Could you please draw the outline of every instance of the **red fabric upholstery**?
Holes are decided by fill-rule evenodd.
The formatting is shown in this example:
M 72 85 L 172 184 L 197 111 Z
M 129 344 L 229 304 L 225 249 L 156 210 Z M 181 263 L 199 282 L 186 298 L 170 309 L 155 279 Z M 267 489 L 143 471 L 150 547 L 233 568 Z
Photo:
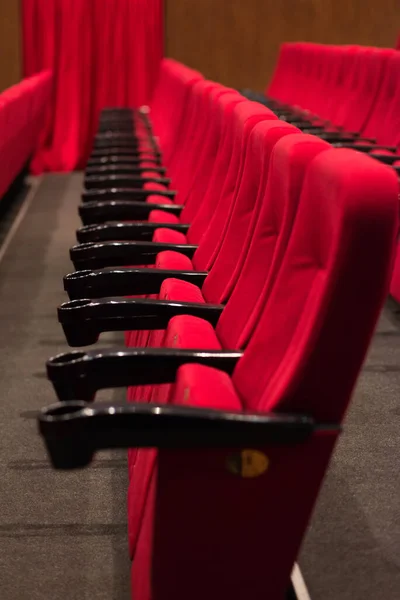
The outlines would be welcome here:
M 387 293 L 398 226 L 398 184 L 396 174 L 389 168 L 351 150 L 326 151 L 316 158 L 308 172 L 293 233 L 272 293 L 243 359 L 235 370 L 234 381 L 246 407 L 267 410 L 306 410 L 321 420 L 338 421 L 342 418 L 373 332 L 374 326 Z M 340 352 L 340 369 L 336 368 L 338 358 L 334 352 Z M 309 222 L 318 223 L 318 227 L 306 226 Z
M 327 149 L 329 145 L 311 136 L 296 134 L 284 136 L 286 132 L 291 132 L 293 128 L 279 130 L 274 123 L 267 122 L 256 125 L 252 135 L 252 141 L 260 154 L 266 161 L 263 168 L 270 176 L 264 179 L 260 203 L 263 207 L 258 207 L 256 222 L 263 222 L 257 228 L 254 236 L 255 242 L 251 249 L 254 261 L 257 256 L 256 269 L 252 271 L 252 263 L 246 265 L 243 272 L 244 280 L 239 279 L 236 289 L 240 290 L 232 305 L 228 304 L 219 321 L 227 310 L 229 316 L 219 329 L 228 342 L 224 347 L 233 349 L 238 347 L 239 342 L 250 335 L 252 322 L 246 331 L 247 318 L 251 316 L 255 320 L 266 300 L 266 296 L 272 284 L 273 275 L 278 271 L 287 244 L 297 207 L 301 186 L 306 168 L 312 159 L 317 153 Z M 170 321 L 165 337 L 160 331 L 152 332 L 147 343 L 153 347 L 160 346 L 186 348 L 221 349 L 221 341 L 208 323 L 197 318 L 189 317 L 176 317 Z M 199 288 L 188 283 L 172 279 L 166 279 L 160 291 L 159 298 L 178 301 L 203 302 Z M 138 401 L 151 400 L 158 402 L 167 402 L 173 388 L 169 385 L 154 386 L 150 396 L 149 390 L 140 389 L 134 397 Z M 129 457 L 131 480 L 140 479 L 145 471 L 141 461 L 147 461 L 148 453 L 143 459 L 140 451 Z M 276 140 L 269 135 L 280 131 L 281 139 L 277 143 L 271 154 L 265 150 Z M 255 154 L 250 154 L 250 163 L 254 164 L 255 172 L 263 172 Z M 135 527 L 131 528 L 131 521 L 129 521 L 129 528 L 132 552 L 135 541 Z M 132 500 L 131 510 L 136 510 L 136 501 Z M 251 281 L 252 275 L 257 281 Z M 135 471 L 138 464 L 140 471 Z
M 4 91 L 0 96 L 0 160 L 1 164 L 0 177 L 0 200 L 32 155 L 40 141 L 45 123 L 46 112 L 50 101 L 53 78 L 50 71 L 46 71 L 24 80 L 20 83 Z
M 158 254 L 156 260 L 155 266 L 157 269 L 176 270 L 184 270 L 189 271 L 193 270 L 192 260 L 184 255 L 177 252 L 171 251 L 163 251 Z
M 195 285 L 178 279 L 170 278 L 165 280 L 164 281 L 160 289 L 159 298 L 163 300 L 180 301 L 184 302 L 205 303 L 201 290 Z
M 390 287 L 390 292 L 393 297 L 396 301 L 400 303 L 400 244 L 397 245 L 396 255 L 394 265 L 393 274 Z
M 159 210 L 154 210 L 150 212 L 149 218 L 149 222 L 153 223 L 157 222 L 162 223 L 179 223 L 180 221 L 177 216 L 167 212 Z M 150 201 L 159 202 L 159 196 L 153 200 L 147 200 Z M 167 199 L 163 198 L 163 203 Z
M 156 229 L 153 236 L 153 242 L 163 243 L 182 244 L 187 244 L 187 239 L 185 234 L 181 232 L 170 229 L 164 228 Z
M 242 348 L 246 346 L 275 282 L 276 277 L 280 269 L 296 216 L 300 196 L 304 179 L 308 166 L 314 157 L 330 148 L 328 144 L 312 136 L 302 134 L 286 136 L 277 143 L 272 155 L 268 181 L 257 220 L 255 211 L 248 232 L 249 250 L 242 260 L 237 262 L 236 267 L 226 285 L 225 294 L 231 296 L 218 322 L 217 329 L 218 335 L 225 348 Z M 206 288 L 214 269 L 203 286 L 203 293 L 208 297 Z M 214 292 L 218 290 L 218 280 Z
M 388 288 L 398 225 L 398 179 L 390 169 L 361 154 L 344 150 L 327 150 L 314 159 L 307 173 L 293 230 L 276 282 L 253 336 L 231 379 L 208 368 L 197 365 L 180 367 L 171 400 L 178 404 L 204 406 L 211 405 L 262 411 L 270 410 L 311 414 L 322 423 L 339 423 L 343 417 Z M 252 479 L 233 477 L 226 466 L 232 458 L 232 450 L 161 450 L 157 462 L 153 451 L 138 454 L 130 497 L 130 520 L 134 526 L 130 540 L 133 557 L 132 590 L 138 600 L 156 597 L 158 589 L 166 589 L 177 599 L 185 598 L 191 582 L 198 581 L 192 594 L 196 600 L 204 599 L 208 588 L 238 600 L 247 592 L 253 598 L 282 597 L 337 437 L 337 431 L 326 429 L 293 446 L 271 444 L 259 449 L 266 460 L 266 474 Z M 246 519 L 237 519 L 238 505 L 242 514 L 245 507 Z M 265 577 L 265 564 L 273 577 Z

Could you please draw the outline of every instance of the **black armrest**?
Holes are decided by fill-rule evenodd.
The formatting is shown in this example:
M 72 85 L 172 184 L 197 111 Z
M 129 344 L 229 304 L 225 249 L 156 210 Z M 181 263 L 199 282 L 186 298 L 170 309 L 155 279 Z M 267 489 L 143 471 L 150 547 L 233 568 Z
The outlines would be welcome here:
M 109 130 L 102 132 L 98 132 L 94 137 L 94 141 L 101 140 L 99 141 L 108 140 L 119 140 L 117 139 L 132 141 L 137 141 L 137 136 L 132 132 L 131 125 L 132 121 L 126 124 L 129 129 L 126 131 L 121 131 Z
M 139 150 L 139 151 L 143 149 L 147 151 L 153 152 L 154 150 L 158 151 L 159 150 L 153 140 L 149 138 L 140 141 L 136 138 L 129 137 L 129 138 L 124 137 L 106 136 L 107 137 L 95 138 L 93 142 L 92 150 L 106 150 L 114 148 L 126 148 L 130 149 Z
M 106 135 L 102 134 L 101 137 L 96 136 L 93 140 L 93 144 L 92 149 L 117 147 L 118 148 L 138 148 L 139 144 L 138 140 L 130 135 L 129 137 L 123 136 L 109 135 L 111 134 Z
M 91 269 L 98 269 L 106 267 L 121 266 L 148 265 L 154 264 L 159 253 L 165 251 L 176 251 L 190 258 L 192 258 L 198 246 L 191 244 L 174 244 L 140 241 L 122 241 L 120 242 L 111 242 L 95 243 L 91 242 L 74 246 L 70 250 L 70 257 L 76 270 Z
M 101 156 L 89 158 L 86 166 L 88 167 L 100 165 L 118 165 L 123 164 L 136 165 L 140 166 L 144 159 L 137 157 L 133 157 L 121 155 L 114 155 L 110 154 L 112 155 Z M 151 158 L 147 158 L 146 161 L 155 165 L 158 166 L 160 161 L 157 158 L 153 157 Z
M 86 175 L 84 179 L 84 185 L 87 190 L 96 189 L 103 189 L 121 187 L 132 189 L 140 189 L 146 183 L 152 183 L 165 185 L 169 185 L 171 179 L 164 177 L 143 177 L 136 175 L 127 173 L 125 174 L 91 175 Z M 157 194 L 157 189 L 152 192 Z
M 204 272 L 169 270 L 149 268 L 134 269 L 124 268 L 119 269 L 111 268 L 96 270 L 79 271 L 64 276 L 64 288 L 70 299 L 97 298 L 112 296 L 128 296 L 159 293 L 163 281 L 168 278 L 175 278 L 192 283 L 198 287 L 202 286 L 208 273 Z
M 77 239 L 79 243 L 124 240 L 152 241 L 153 236 L 156 229 L 163 228 L 167 228 L 184 233 L 188 231 L 190 224 L 150 223 L 146 222 L 128 223 L 110 222 L 105 224 L 95 225 L 88 225 L 83 227 L 76 232 Z
M 353 144 L 347 144 L 343 142 L 332 144 L 336 147 L 343 148 L 348 148 L 356 150 L 362 152 L 368 152 L 376 150 L 386 150 L 392 152 L 397 152 L 397 146 L 385 146 L 373 144 L 365 143 L 355 145 Z
M 329 132 L 323 131 L 316 133 L 311 130 L 309 132 L 307 128 L 303 129 L 303 133 L 309 133 L 313 134 L 318 135 L 321 139 L 331 143 L 334 142 L 353 143 L 358 140 L 353 136 L 355 135 L 348 134 L 344 132 Z
M 232 412 L 202 408 L 146 403 L 112 404 L 100 404 L 93 406 L 81 401 L 75 401 L 68 403 L 59 403 L 42 410 L 38 418 L 38 429 L 44 439 L 50 459 L 56 469 L 73 469 L 85 467 L 90 463 L 96 451 L 104 449 L 134 447 L 168 449 L 213 448 L 237 448 L 273 445 L 293 445 L 305 442 L 312 436 L 317 426 L 310 416 L 289 414 Z
M 373 158 L 385 164 L 389 165 L 393 165 L 394 162 L 399 161 L 400 161 L 400 155 L 396 154 L 389 155 L 383 154 L 374 154 L 376 153 L 369 155 Z
M 101 332 L 112 331 L 150 330 L 166 329 L 171 318 L 180 315 L 189 315 L 201 318 L 216 326 L 223 309 L 223 305 L 206 304 L 148 299 L 140 299 L 115 297 L 116 298 L 104 298 L 97 300 L 81 299 L 63 303 L 58 309 L 58 318 L 63 328 L 68 344 L 75 347 L 84 346 L 96 343 Z
M 239 359 L 243 353 L 239 351 L 213 351 L 161 348 L 137 348 L 127 349 L 123 347 L 113 350 L 103 350 L 84 352 L 77 351 L 59 355 L 52 358 L 46 362 L 48 379 L 52 382 L 58 398 L 64 401 L 78 399 L 92 402 L 97 391 L 103 389 L 131 386 L 153 384 L 173 383 L 176 377 L 176 373 L 179 367 L 188 363 L 196 363 L 216 368 L 231 375 Z
M 94 139 L 92 149 L 92 151 L 97 150 L 108 150 L 111 148 L 124 148 L 131 149 L 135 151 L 139 148 L 139 144 L 137 140 L 130 138 L 118 138 L 109 136 L 102 138 Z M 149 145 L 148 147 L 152 149 Z
M 85 170 L 85 176 L 120 175 L 126 174 L 139 175 L 145 172 L 150 172 L 160 174 L 162 175 L 166 173 L 166 167 L 151 166 L 145 167 L 139 166 L 132 164 L 122 163 L 120 164 L 106 164 L 94 166 L 87 166 Z
M 137 150 L 130 148 L 118 146 L 119 147 L 114 146 L 109 148 L 94 148 L 91 153 L 90 158 L 100 157 L 113 155 L 122 156 L 126 156 L 135 157 L 141 160 L 147 160 L 148 158 L 152 158 L 161 160 L 161 152 L 154 150 L 153 152 L 145 151 L 145 152 Z
M 130 200 L 126 201 L 119 201 L 89 202 L 79 206 L 79 214 L 84 225 L 103 223 L 109 221 L 118 221 L 143 220 L 147 219 L 153 210 L 159 210 L 174 214 L 178 217 L 183 209 L 183 205 L 163 204 L 156 204 L 138 201 L 136 202 Z
M 93 189 L 84 191 L 81 196 L 83 202 L 90 202 L 97 201 L 97 202 L 109 200 L 122 200 L 127 201 L 131 200 L 133 201 L 144 200 L 150 196 L 154 195 L 171 199 L 175 197 L 177 191 L 169 190 L 146 190 L 134 188 L 116 187 L 110 187 L 112 188 Z

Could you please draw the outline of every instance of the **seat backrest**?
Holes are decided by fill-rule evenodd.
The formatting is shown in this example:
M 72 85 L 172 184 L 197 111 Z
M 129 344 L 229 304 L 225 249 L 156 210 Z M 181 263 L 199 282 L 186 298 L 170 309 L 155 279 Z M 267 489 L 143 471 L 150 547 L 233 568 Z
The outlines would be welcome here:
M 229 297 L 234 287 L 248 252 L 252 238 L 255 224 L 258 221 L 270 174 L 270 163 L 273 150 L 278 141 L 283 137 L 298 132 L 296 128 L 286 123 L 279 121 L 264 121 L 255 126 L 251 133 L 244 167 L 242 180 L 227 217 L 221 235 L 222 242 L 216 245 L 215 249 L 210 261 L 211 269 L 203 285 L 202 292 L 207 301 L 213 303 L 225 303 Z
M 252 221 L 242 244 L 249 247 L 244 260 L 238 261 L 229 282 L 232 294 L 217 324 L 218 336 L 224 348 L 244 348 L 247 344 L 275 282 L 288 244 L 297 210 L 305 174 L 310 163 L 315 156 L 330 149 L 330 145 L 314 136 L 294 133 L 287 135 L 278 141 L 272 151 L 267 181 L 258 198 L 260 209 L 253 211 Z M 207 278 L 206 282 L 214 273 L 215 266 Z M 218 273 L 217 285 L 222 272 Z M 262 123 L 258 128 L 266 126 Z
M 265 120 L 277 120 L 273 112 L 256 102 L 245 101 L 237 105 L 233 112 L 232 129 L 227 131 L 219 156 L 218 169 L 222 176 L 223 186 L 220 193 L 210 186 L 204 199 L 188 232 L 187 238 L 190 243 L 198 243 L 199 247 L 193 258 L 195 268 L 201 269 L 210 267 L 209 262 L 212 258 L 216 246 L 222 242 L 221 232 L 228 217 L 230 208 L 237 195 L 241 183 L 250 134 L 254 126 L 259 122 Z
M 347 100 L 343 97 L 343 81 L 348 75 L 348 71 L 347 58 L 349 54 L 355 53 L 359 50 L 357 46 L 330 46 L 331 50 L 326 56 L 326 79 L 324 83 L 324 89 L 325 101 L 320 108 L 318 115 L 323 118 L 333 122 L 334 116 L 342 103 Z
M 233 111 L 237 105 L 247 101 L 237 92 L 234 91 L 229 93 L 219 95 L 212 110 L 211 122 L 208 126 L 212 133 L 210 141 L 210 151 L 213 157 L 212 170 L 202 186 L 193 185 L 186 200 L 184 208 L 181 215 L 182 222 L 193 222 L 194 218 L 198 212 L 200 207 L 204 210 L 208 202 L 212 204 L 221 192 L 229 167 L 232 145 L 232 119 L 234 118 Z M 198 127 L 198 132 L 201 133 Z
M 326 91 L 327 81 L 329 78 L 330 74 L 327 68 L 328 63 L 328 59 L 332 51 L 330 46 L 326 45 L 309 43 L 303 49 L 304 56 L 303 61 L 304 79 L 296 91 L 295 104 L 309 111 L 314 114 L 322 114 L 323 106 L 327 99 Z
M 320 422 L 337 423 L 342 420 L 388 290 L 398 228 L 398 182 L 396 174 L 390 169 L 364 154 L 348 150 L 333 149 L 322 153 L 314 159 L 307 173 L 292 234 L 274 287 L 246 351 L 236 367 L 233 379 L 246 409 L 265 411 L 280 411 L 310 414 Z
M 176 140 L 179 139 L 180 129 L 185 123 L 184 115 L 187 108 L 187 104 L 190 99 L 190 88 L 198 80 L 203 78 L 200 73 L 185 66 L 175 61 L 169 59 L 163 63 L 160 74 L 161 81 L 154 98 L 151 114 L 151 118 L 155 134 L 160 138 L 160 144 L 164 154 L 165 163 L 168 165 L 170 157 L 174 150 Z
M 329 119 L 333 124 L 340 127 L 344 126 L 345 119 L 351 106 L 351 99 L 358 82 L 358 72 L 360 60 L 360 55 L 370 52 L 367 48 L 359 46 L 350 46 L 345 54 L 341 65 L 338 91 L 338 102 L 331 106 L 331 115 Z
M 185 218 L 191 221 L 200 206 L 209 183 L 219 149 L 224 119 L 224 112 L 243 100 L 240 94 L 234 90 L 213 82 L 207 82 L 207 88 L 201 99 L 198 111 L 193 113 L 192 122 L 192 132 L 187 137 L 187 142 L 181 153 L 181 157 L 176 161 L 177 173 L 186 178 L 186 183 L 183 189 L 180 183 L 178 187 L 178 193 L 174 201 L 191 206 L 191 210 L 186 210 Z M 188 164 L 184 162 L 185 157 L 189 157 Z
M 180 138 L 175 145 L 175 149 L 170 161 L 169 172 L 172 182 L 172 187 L 177 190 L 175 201 L 180 204 L 185 204 L 192 186 L 194 172 L 198 163 L 204 156 L 202 152 L 204 145 L 208 151 L 209 143 L 209 137 L 203 133 L 206 126 L 208 131 L 213 129 L 213 105 L 220 94 L 225 92 L 228 88 L 207 80 L 199 80 L 191 87 L 182 126 Z M 202 171 L 204 175 L 209 176 L 209 172 Z
M 368 48 L 357 55 L 357 62 L 356 75 L 352 89 L 347 104 L 348 108 L 347 113 L 343 118 L 343 126 L 347 131 L 356 132 L 362 131 L 374 106 L 377 96 L 379 92 L 384 72 L 388 59 L 395 51 L 391 49 Z
M 375 138 L 379 144 L 390 145 L 398 145 L 400 141 L 400 55 L 399 51 L 394 51 L 388 59 L 385 66 L 382 80 L 378 94 L 375 101 L 374 106 L 364 127 L 363 134 L 367 137 Z
M 280 48 L 274 72 L 272 76 L 271 81 L 266 90 L 265 93 L 267 97 L 283 101 L 287 101 L 287 99 L 291 93 L 290 91 L 296 83 L 292 81 L 295 73 L 293 66 L 293 60 L 295 59 L 298 44 L 286 42 L 282 44 Z

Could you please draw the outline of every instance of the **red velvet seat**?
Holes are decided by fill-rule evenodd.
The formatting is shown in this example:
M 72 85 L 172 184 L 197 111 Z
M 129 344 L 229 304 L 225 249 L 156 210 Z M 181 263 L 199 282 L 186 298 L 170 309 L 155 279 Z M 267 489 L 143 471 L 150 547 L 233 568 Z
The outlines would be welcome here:
M 258 447 L 264 466 L 257 477 L 234 477 L 228 467 L 232 450 L 160 450 L 157 464 L 152 464 L 155 452 L 151 450 L 134 478 L 141 486 L 132 486 L 131 499 L 143 492 L 146 496 L 145 511 L 141 518 L 130 512 L 130 520 L 138 519 L 139 534 L 134 545 L 132 572 L 132 596 L 137 600 L 163 597 L 162 589 L 175 598 L 186 598 L 190 587 L 193 598 L 218 597 L 242 598 L 244 593 L 254 598 L 283 598 L 294 562 L 337 437 L 339 429 L 389 285 L 390 270 L 397 231 L 397 178 L 389 169 L 361 154 L 345 150 L 330 150 L 317 157 L 308 171 L 292 235 L 273 289 L 249 345 L 231 377 L 212 368 L 190 364 L 180 367 L 170 402 L 175 405 L 219 408 L 227 412 L 238 410 L 312 415 L 318 425 L 304 441 L 292 446 L 277 442 Z
M 366 132 L 370 116 L 375 107 L 375 103 L 389 61 L 396 54 L 394 50 L 357 46 L 326 46 L 319 44 L 303 43 L 283 44 L 274 76 L 266 93 L 279 115 L 283 111 L 290 120 L 306 120 L 302 128 L 313 127 L 317 133 L 330 141 L 354 145 L 355 138 L 354 133 L 363 136 L 368 144 L 375 139 L 376 133 Z M 290 80 L 290 84 L 284 85 L 285 78 Z M 382 123 L 383 112 L 379 118 Z
M 1 131 L 0 142 L 0 159 L 1 163 L 0 180 L 0 198 L 2 197 L 33 154 L 43 128 L 46 112 L 50 99 L 52 80 L 52 75 L 50 71 L 44 71 L 30 78 L 23 80 L 18 84 L 4 91 L 0 96 L 0 127 Z
M 156 261 L 156 268 L 192 270 L 210 270 L 225 238 L 231 261 L 235 264 L 235 261 L 245 249 L 242 241 L 247 229 L 243 225 L 243 219 L 249 221 L 260 188 L 261 176 L 266 173 L 268 162 L 263 165 L 263 156 L 260 151 L 260 142 L 251 139 L 251 132 L 258 122 L 268 120 L 271 113 L 247 102 L 239 105 L 234 109 L 233 132 L 226 135 L 226 143 L 221 147 L 226 149 L 217 165 L 215 183 L 224 176 L 224 158 L 229 157 L 230 149 L 235 148 L 230 157 L 229 170 L 225 172 L 226 177 L 218 191 L 217 185 L 210 189 L 195 217 L 186 238 L 189 243 L 200 243 L 190 263 L 186 256 L 177 253 L 159 254 Z M 274 144 L 279 137 L 294 130 L 291 126 L 272 119 L 267 153 L 264 160 L 269 161 L 269 156 Z M 126 338 L 128 345 L 145 345 L 146 336 L 142 333 L 138 338 L 136 331 Z M 169 235 L 167 230 L 160 230 L 164 234 Z M 225 274 L 230 273 L 229 269 L 225 269 Z
M 329 149 L 328 144 L 311 136 L 290 133 L 278 141 L 272 151 L 268 179 L 263 182 L 258 199 L 258 209 L 254 209 L 252 223 L 248 229 L 249 249 L 237 266 L 237 282 L 219 319 L 215 332 L 209 322 L 195 317 L 173 317 L 164 336 L 157 331 L 152 333 L 149 344 L 173 348 L 238 349 L 246 347 L 280 270 L 295 219 L 302 186 L 308 166 L 315 156 Z M 171 279 L 165 281 L 160 295 L 161 299 L 201 302 L 198 287 Z M 141 495 L 137 491 L 141 483 L 141 460 L 147 461 L 147 451 L 138 451 L 144 456 L 137 459 L 137 452 L 133 449 L 129 454 L 129 468 L 132 482 L 131 513 L 140 514 Z M 171 385 L 151 386 L 151 396 L 143 387 L 130 394 L 130 399 L 140 401 L 151 399 L 158 402 L 166 402 L 171 393 Z M 214 279 L 215 291 L 210 284 L 207 297 L 210 302 L 218 303 L 226 299 L 219 296 L 218 281 Z M 256 126 L 253 134 L 264 138 L 267 146 L 267 122 Z M 129 530 L 132 549 L 135 536 L 135 522 L 130 522 Z M 139 477 L 135 471 L 138 463 Z

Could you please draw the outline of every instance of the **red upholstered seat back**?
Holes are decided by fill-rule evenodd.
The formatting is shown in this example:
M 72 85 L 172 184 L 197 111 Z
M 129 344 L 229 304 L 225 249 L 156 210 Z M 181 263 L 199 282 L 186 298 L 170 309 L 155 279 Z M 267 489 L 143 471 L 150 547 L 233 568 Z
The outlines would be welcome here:
M 374 106 L 375 101 L 379 92 L 385 68 L 389 58 L 396 51 L 389 49 L 367 48 L 357 54 L 354 84 L 350 93 L 346 100 L 346 104 L 348 108 L 347 114 L 343 118 L 343 126 L 346 130 L 359 132 L 363 129 Z
M 249 144 L 244 166 L 242 180 L 221 232 L 221 242 L 217 244 L 210 262 L 215 258 L 214 263 L 202 289 L 203 295 L 209 302 L 214 303 L 226 302 L 230 295 L 240 273 L 248 251 L 256 223 L 259 217 L 269 178 L 271 155 L 277 142 L 283 137 L 298 132 L 296 128 L 280 121 L 271 120 L 261 122 L 254 127 L 250 135 Z
M 383 76 L 375 102 L 374 107 L 364 128 L 363 134 L 368 137 L 376 138 L 377 142 L 384 145 L 396 145 L 400 144 L 400 53 L 395 51 L 389 57 L 385 66 Z
M 200 243 L 199 247 L 193 258 L 193 263 L 196 269 L 209 269 L 216 245 L 221 243 L 221 235 L 232 204 L 236 198 L 239 191 L 243 176 L 243 172 L 250 134 L 254 126 L 262 120 L 275 120 L 276 116 L 268 109 L 255 102 L 244 101 L 234 108 L 234 115 L 231 125 L 232 129 L 227 131 L 219 158 L 218 170 L 223 186 L 220 193 L 210 186 L 204 199 L 188 232 L 187 238 L 190 243 Z
M 330 75 L 327 66 L 327 58 L 331 52 L 331 47 L 325 45 L 308 43 L 302 48 L 303 58 L 302 63 L 304 64 L 305 74 L 304 80 L 301 84 L 301 89 L 295 91 L 297 98 L 295 104 L 315 114 L 320 114 L 327 99 L 326 91 L 327 81 Z
M 329 149 L 331 145 L 313 136 L 301 134 L 291 134 L 278 141 L 272 152 L 267 183 L 259 197 L 260 210 L 253 212 L 252 222 L 248 230 L 248 238 L 249 248 L 244 261 L 238 263 L 231 283 L 237 278 L 237 282 L 217 325 L 218 336 L 224 348 L 244 348 L 258 321 L 259 316 L 272 289 L 289 241 L 298 205 L 305 174 L 312 159 L 318 154 Z M 206 282 L 213 274 L 213 268 Z
M 165 156 L 164 158 L 167 165 L 174 149 L 174 142 L 179 135 L 178 131 L 184 122 L 183 116 L 186 106 L 190 86 L 196 81 L 203 78 L 200 73 L 186 66 L 171 59 L 164 59 L 161 66 L 158 85 L 151 106 L 151 119 L 155 133 L 160 139 L 160 144 Z
M 219 95 L 226 92 L 227 88 L 207 80 L 197 80 L 189 89 L 183 121 L 180 125 L 181 132 L 176 144 L 169 168 L 169 174 L 172 180 L 172 187 L 178 191 L 174 201 L 181 204 L 186 204 L 191 188 L 195 182 L 196 186 L 200 181 L 194 181 L 194 172 L 199 162 L 202 167 L 199 177 L 209 177 L 210 170 L 207 166 L 202 164 L 208 155 L 209 138 L 203 131 L 213 130 L 213 121 L 215 102 Z
M 287 76 L 290 69 L 290 64 L 291 54 L 293 54 L 293 43 L 286 42 L 281 45 L 273 74 L 270 82 L 265 92 L 268 97 L 277 99 L 285 97 L 285 89 L 292 84 L 291 78 Z
M 274 287 L 249 345 L 233 376 L 236 387 L 246 408 L 267 411 L 274 410 L 309 413 L 322 422 L 338 422 L 342 419 L 374 329 L 375 324 L 388 290 L 398 225 L 398 181 L 394 172 L 366 155 L 348 150 L 328 150 L 315 158 L 307 173 L 290 242 Z
M 215 163 L 221 148 L 221 137 L 227 116 L 239 102 L 243 102 L 243 97 L 237 92 L 231 89 L 209 81 L 209 92 L 204 98 L 201 113 L 194 116 L 193 133 L 189 138 L 189 146 L 192 139 L 196 137 L 197 141 L 196 147 L 189 147 L 186 152 L 191 155 L 191 161 L 186 170 L 189 176 L 189 183 L 186 196 L 184 217 L 188 222 L 192 221 L 210 185 Z M 182 171 L 182 165 L 178 166 L 178 170 Z
M 364 55 L 368 50 L 367 48 L 358 46 L 351 46 L 345 54 L 340 73 L 338 93 L 338 102 L 332 106 L 332 112 L 330 118 L 331 122 L 338 126 L 343 127 L 350 107 L 350 99 L 354 91 L 357 86 L 360 55 Z
M 233 111 L 238 104 L 247 102 L 243 96 L 236 92 L 231 93 L 221 95 L 218 99 L 213 110 L 212 125 L 215 135 L 212 140 L 213 150 L 217 146 L 212 169 L 207 182 L 206 189 L 202 190 L 203 196 L 198 196 L 195 186 L 189 197 L 181 214 L 181 218 L 182 222 L 192 222 L 201 205 L 203 211 L 210 203 L 213 207 L 222 189 L 229 169 L 230 157 L 232 151 Z

